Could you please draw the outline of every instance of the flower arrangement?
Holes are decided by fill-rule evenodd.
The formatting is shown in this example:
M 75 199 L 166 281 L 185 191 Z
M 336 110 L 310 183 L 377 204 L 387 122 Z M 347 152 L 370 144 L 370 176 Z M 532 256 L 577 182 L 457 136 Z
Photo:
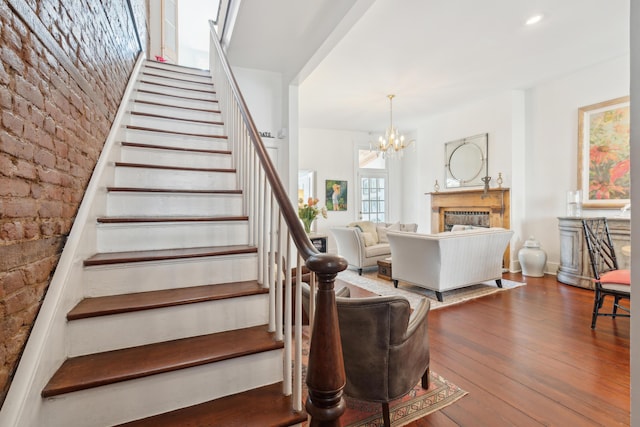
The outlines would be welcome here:
M 327 219 L 327 212 L 326 207 L 318 207 L 319 199 L 309 197 L 306 204 L 303 201 L 303 199 L 299 199 L 298 211 L 298 215 L 304 224 L 305 232 L 310 233 L 311 229 L 311 225 L 320 213 L 323 218 Z

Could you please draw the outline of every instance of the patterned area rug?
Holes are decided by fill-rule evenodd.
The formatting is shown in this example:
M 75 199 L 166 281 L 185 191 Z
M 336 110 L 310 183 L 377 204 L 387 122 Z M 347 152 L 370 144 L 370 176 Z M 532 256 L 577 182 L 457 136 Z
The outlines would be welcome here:
M 439 376 L 436 372 L 430 371 L 430 388 L 426 390 L 421 387 L 420 382 L 405 396 L 390 403 L 390 418 L 392 427 L 400 427 L 452 404 L 469 393 Z M 382 405 L 379 403 L 362 401 L 345 396 L 346 410 L 340 420 L 343 427 L 377 427 L 385 425 L 382 418 Z M 304 326 L 303 331 L 303 343 L 302 348 L 303 360 L 303 403 L 307 398 L 306 384 L 306 369 L 309 352 L 308 326 Z
M 378 278 L 376 272 L 363 273 L 363 276 L 359 276 L 357 272 L 352 270 L 346 270 L 339 273 L 338 278 L 379 295 L 401 295 L 408 299 L 412 308 L 414 308 L 422 297 L 426 297 L 430 300 L 431 306 L 431 310 L 433 310 L 460 303 L 492 294 L 526 285 L 525 283 L 502 279 L 502 288 L 498 288 L 495 281 L 491 281 L 485 282 L 459 289 L 443 292 L 443 303 L 437 300 L 435 292 L 427 289 L 416 286 L 400 281 L 398 288 L 395 288 L 392 281 L 385 280 Z

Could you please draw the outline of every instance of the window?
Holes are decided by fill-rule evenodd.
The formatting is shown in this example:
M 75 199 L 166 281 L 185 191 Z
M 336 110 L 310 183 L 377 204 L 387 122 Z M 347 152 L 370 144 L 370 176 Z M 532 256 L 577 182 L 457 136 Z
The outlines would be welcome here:
M 359 189 L 358 193 L 359 197 L 359 218 L 362 220 L 369 220 L 375 222 L 385 222 L 386 218 L 387 202 L 387 180 L 386 161 L 382 156 L 378 156 L 376 152 L 365 149 L 359 149 L 359 167 L 358 178 Z

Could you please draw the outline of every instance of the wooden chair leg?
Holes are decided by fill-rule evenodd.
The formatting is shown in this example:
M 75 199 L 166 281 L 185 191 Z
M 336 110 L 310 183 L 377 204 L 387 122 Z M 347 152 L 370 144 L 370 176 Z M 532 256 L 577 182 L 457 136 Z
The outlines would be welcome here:
M 427 368 L 423 375 L 421 381 L 423 390 L 424 389 L 428 389 L 430 385 L 430 367 L 427 367 Z
M 613 314 L 612 318 L 615 318 L 617 313 L 619 301 L 620 301 L 620 297 L 616 296 L 615 297 L 612 314 Z
M 502 288 L 502 281 L 501 279 L 497 279 L 495 280 L 498 288 Z
M 599 290 L 596 289 L 595 294 L 594 306 L 593 310 L 591 326 L 591 329 L 595 329 L 596 325 L 596 322 L 598 314 L 599 307 L 602 305 L 601 296 Z
M 390 417 L 389 404 L 388 402 L 383 402 L 382 404 L 383 412 L 383 416 L 384 426 L 386 427 L 390 427 L 391 425 Z

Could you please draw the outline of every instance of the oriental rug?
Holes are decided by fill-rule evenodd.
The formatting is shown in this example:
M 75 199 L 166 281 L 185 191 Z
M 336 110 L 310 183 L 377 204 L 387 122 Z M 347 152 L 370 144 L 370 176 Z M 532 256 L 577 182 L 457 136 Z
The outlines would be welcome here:
M 390 402 L 390 417 L 392 427 L 400 427 L 452 404 L 469 393 L 438 375 L 435 371 L 430 371 L 430 385 L 427 390 L 423 389 L 419 381 L 407 395 L 394 401 Z M 343 395 L 346 405 L 346 409 L 340 420 L 343 427 L 377 427 L 385 425 L 382 418 L 382 404 L 375 402 L 368 402 L 356 399 Z M 303 331 L 302 360 L 303 364 L 303 403 L 307 398 L 306 384 L 306 371 L 309 352 L 308 326 L 304 326 Z
M 422 297 L 429 298 L 431 310 L 438 309 L 452 305 L 466 302 L 475 299 L 526 285 L 526 283 L 502 279 L 502 288 L 498 288 L 495 281 L 489 281 L 462 288 L 443 292 L 443 302 L 438 301 L 435 292 L 433 291 L 400 281 L 398 288 L 395 288 L 392 281 L 382 279 L 378 278 L 376 272 L 366 272 L 360 277 L 356 271 L 350 270 L 346 270 L 339 273 L 338 278 L 352 284 L 376 294 L 384 296 L 395 295 L 399 295 L 408 299 L 412 308 L 415 308 Z

